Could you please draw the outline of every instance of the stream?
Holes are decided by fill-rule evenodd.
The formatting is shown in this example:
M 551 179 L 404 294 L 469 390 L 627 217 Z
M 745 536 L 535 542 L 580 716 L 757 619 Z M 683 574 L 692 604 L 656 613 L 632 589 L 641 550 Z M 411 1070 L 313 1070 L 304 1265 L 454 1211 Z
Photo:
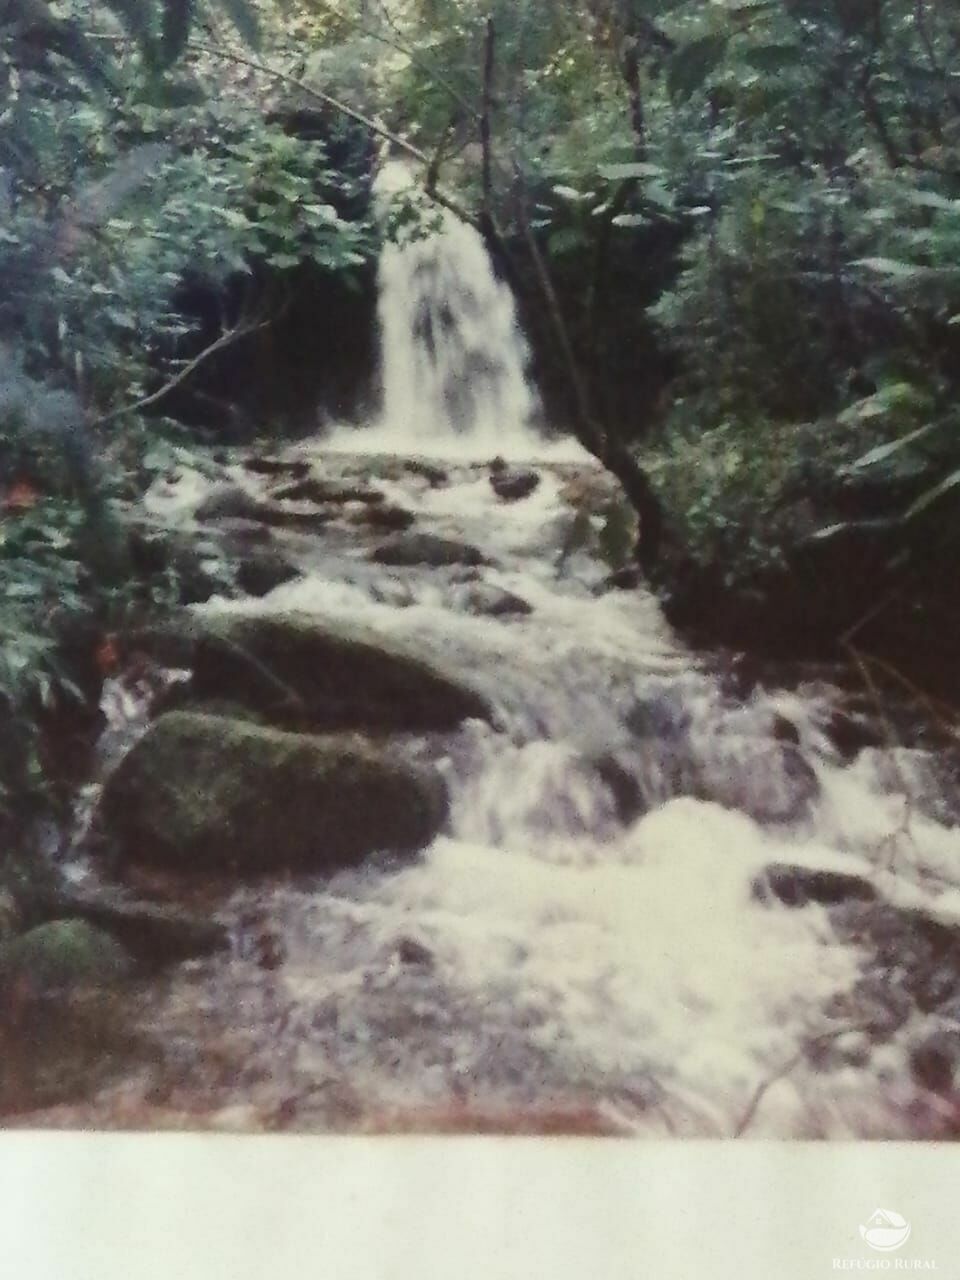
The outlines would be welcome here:
M 383 565 L 372 557 L 389 535 L 363 521 L 363 503 L 343 501 L 320 528 L 270 527 L 269 538 L 294 563 L 297 575 L 261 597 L 214 595 L 198 611 L 299 612 L 362 626 L 470 676 L 498 709 L 494 725 L 468 719 L 455 732 L 401 735 L 404 751 L 439 768 L 452 799 L 444 832 L 416 858 L 377 860 L 330 877 L 286 876 L 229 886 L 197 900 L 229 928 L 228 950 L 180 964 L 131 995 L 127 1012 L 141 1040 L 83 1099 L 26 1116 L 24 1123 L 315 1131 L 575 1132 L 666 1137 L 928 1137 L 952 1134 L 958 1122 L 952 1075 L 960 1049 L 960 811 L 947 750 L 931 746 L 924 712 L 905 701 L 893 727 L 849 672 L 813 667 L 772 670 L 730 654 L 691 653 L 672 633 L 642 585 L 618 586 L 601 551 L 615 483 L 571 444 L 543 439 L 510 298 L 467 228 L 451 229 L 387 256 L 382 273 L 386 409 L 374 424 L 336 427 L 275 454 L 328 484 L 374 486 L 384 510 L 406 512 L 414 530 L 478 548 L 483 563 Z M 250 451 L 182 461 L 148 493 L 143 508 L 154 527 L 209 532 L 203 503 L 229 489 L 260 503 L 276 502 L 277 479 L 250 468 Z M 102 757 L 107 768 L 146 727 L 148 701 L 116 681 L 108 687 Z M 98 873 L 82 858 L 70 872 L 78 881 Z M 504 497 L 501 477 L 533 476 Z M 308 515 L 312 504 L 280 500 L 283 510 Z

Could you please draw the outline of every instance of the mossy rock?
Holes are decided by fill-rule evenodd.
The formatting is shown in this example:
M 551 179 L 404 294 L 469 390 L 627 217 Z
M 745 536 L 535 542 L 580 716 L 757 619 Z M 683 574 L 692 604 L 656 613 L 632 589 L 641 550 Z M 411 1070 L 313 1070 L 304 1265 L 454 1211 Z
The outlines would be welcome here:
M 113 987 L 131 977 L 136 966 L 128 951 L 112 936 L 82 920 L 62 919 L 41 924 L 0 947 L 0 986 L 7 987 L 13 984 L 34 994 L 45 995 L 75 989 Z
M 101 814 L 127 860 L 140 860 L 176 869 L 256 874 L 290 869 L 327 872 L 358 864 L 375 851 L 410 853 L 425 847 L 439 831 L 447 816 L 447 791 L 437 771 L 412 766 L 352 735 L 311 736 L 289 733 L 219 716 L 174 712 L 162 716 L 126 757 L 105 785 Z
M 493 720 L 494 713 L 488 701 L 460 674 L 444 670 L 388 641 L 370 629 L 331 624 L 308 614 L 255 615 L 228 612 L 196 618 L 190 695 L 199 700 L 226 699 L 265 713 L 279 726 L 296 725 L 324 730 L 361 729 L 411 732 L 454 729 L 466 718 Z
M 83 921 L 113 938 L 124 946 L 143 972 L 151 972 L 193 957 L 207 955 L 229 946 L 229 930 L 208 915 L 195 914 L 177 905 L 162 905 L 132 897 L 122 890 L 104 884 L 79 890 L 65 885 L 44 893 L 38 893 L 26 904 L 33 919 Z

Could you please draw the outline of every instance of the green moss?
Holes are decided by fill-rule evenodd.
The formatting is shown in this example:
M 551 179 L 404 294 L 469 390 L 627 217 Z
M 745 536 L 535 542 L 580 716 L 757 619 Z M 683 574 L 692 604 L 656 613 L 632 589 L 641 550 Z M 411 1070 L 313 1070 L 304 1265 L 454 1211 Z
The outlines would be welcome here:
M 433 839 L 446 816 L 446 792 L 436 772 L 415 768 L 354 736 L 311 736 L 288 733 L 218 716 L 176 712 L 161 717 L 107 782 L 102 812 L 127 857 L 200 870 L 218 868 L 250 873 L 288 868 L 327 870 L 356 863 L 376 850 L 415 851 Z
M 77 987 L 111 986 L 129 977 L 133 970 L 133 962 L 126 950 L 110 935 L 80 920 L 56 920 L 39 926 L 5 944 L 0 950 L 0 982 L 6 985 L 12 982 L 24 982 L 35 992 L 50 992 Z

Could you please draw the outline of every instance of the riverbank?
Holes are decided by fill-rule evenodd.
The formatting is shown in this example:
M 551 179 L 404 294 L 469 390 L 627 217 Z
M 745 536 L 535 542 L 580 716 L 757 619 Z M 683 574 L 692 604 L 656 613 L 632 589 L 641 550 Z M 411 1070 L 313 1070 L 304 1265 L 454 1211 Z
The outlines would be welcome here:
M 960 706 L 960 680 L 955 661 L 955 638 L 960 632 L 960 610 L 949 588 L 958 554 L 952 528 L 936 507 L 910 516 L 911 508 L 932 484 L 924 459 L 896 450 L 870 429 L 827 430 L 822 424 L 730 426 L 688 436 L 678 431 L 639 454 L 665 509 L 668 532 L 653 579 L 668 620 L 694 645 L 745 651 L 760 666 L 763 660 L 842 663 L 852 667 L 854 684 L 864 685 L 863 664 L 884 696 L 927 696 L 931 702 Z

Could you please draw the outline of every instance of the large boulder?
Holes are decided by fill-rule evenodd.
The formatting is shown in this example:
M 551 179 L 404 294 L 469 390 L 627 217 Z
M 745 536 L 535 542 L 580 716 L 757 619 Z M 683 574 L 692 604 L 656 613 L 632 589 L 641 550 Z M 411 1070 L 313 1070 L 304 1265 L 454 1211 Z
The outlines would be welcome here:
M 175 712 L 162 716 L 124 759 L 105 785 L 101 811 L 108 830 L 118 839 L 122 857 L 186 870 L 258 873 L 290 869 L 328 872 L 357 864 L 374 851 L 413 852 L 429 844 L 447 818 L 446 790 L 436 771 L 413 767 L 357 738 L 305 736 L 209 715 Z
M 418 656 L 385 641 L 375 631 L 331 624 L 308 614 L 255 615 L 224 612 L 197 618 L 192 663 L 194 673 L 190 693 L 198 699 L 228 699 L 268 714 L 276 723 L 323 729 L 373 729 L 403 731 L 449 730 L 468 718 L 493 719 L 492 707 L 463 677 L 439 669 Z

